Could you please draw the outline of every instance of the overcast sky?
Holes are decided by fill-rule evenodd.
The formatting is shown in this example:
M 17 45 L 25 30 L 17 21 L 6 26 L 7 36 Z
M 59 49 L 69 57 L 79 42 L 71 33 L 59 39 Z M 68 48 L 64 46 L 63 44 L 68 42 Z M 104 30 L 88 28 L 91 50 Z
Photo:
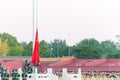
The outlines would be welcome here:
M 100 41 L 109 40 L 116 40 L 118 39 L 114 36 L 120 34 L 120 0 L 38 0 L 38 19 L 39 35 L 39 39 L 42 40 L 44 39 L 45 40 L 49 42 L 56 38 L 62 39 L 66 39 L 67 43 L 67 44 L 72 45 L 86 38 L 94 38 Z M 28 41 L 32 40 L 33 36 L 32 35 L 32 9 L 33 0 L 0 0 L 0 33 L 7 32 L 16 37 L 18 37 L 17 38 L 19 42 L 24 41 L 28 42 Z

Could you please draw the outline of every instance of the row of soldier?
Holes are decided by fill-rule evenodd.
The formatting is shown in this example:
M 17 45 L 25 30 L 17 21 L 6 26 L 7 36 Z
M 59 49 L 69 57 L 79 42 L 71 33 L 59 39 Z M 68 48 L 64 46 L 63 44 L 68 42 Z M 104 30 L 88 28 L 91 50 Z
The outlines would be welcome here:
M 26 74 L 30 74 L 33 73 L 33 67 L 32 67 L 30 62 L 27 60 L 26 60 L 23 65 L 22 73 L 21 76 L 18 72 L 18 69 L 13 69 L 11 73 L 8 73 L 6 68 L 3 68 L 1 62 L 0 65 L 0 72 L 1 80 L 19 80 L 20 77 L 22 77 L 22 80 L 27 80 L 28 75 Z M 104 74 L 106 73 L 101 73 L 89 71 L 90 72 L 82 72 L 82 74 L 84 77 L 85 78 L 94 78 L 92 77 L 96 78 L 101 76 L 102 77 L 106 77 L 107 78 L 112 77 L 116 78 L 116 75 L 112 73 L 108 73 Z M 38 67 L 40 65 L 36 64 L 35 63 L 34 67 Z
M 1 80 L 19 80 L 20 74 L 18 73 L 18 69 L 13 69 L 11 73 L 8 73 L 6 68 L 4 68 L 1 66 L 1 62 L 0 64 L 0 72 Z M 22 80 L 28 80 L 26 79 L 27 77 L 27 73 L 24 71 L 23 70 L 22 76 Z
M 82 72 L 82 76 L 84 76 L 84 78 L 94 78 L 92 77 L 97 78 L 119 78 L 119 75 L 114 72 L 97 72 L 90 71 L 86 72 Z
M 8 73 L 6 68 L 4 68 L 2 67 L 2 63 L 0 63 L 0 74 L 1 80 L 19 80 L 20 77 L 22 77 L 22 80 L 27 80 L 27 74 L 29 74 L 33 73 L 33 67 L 32 67 L 30 62 L 27 60 L 26 60 L 23 65 L 22 73 L 21 76 L 18 72 L 18 69 L 13 69 L 11 73 Z M 38 64 L 33 65 L 37 67 L 38 67 Z

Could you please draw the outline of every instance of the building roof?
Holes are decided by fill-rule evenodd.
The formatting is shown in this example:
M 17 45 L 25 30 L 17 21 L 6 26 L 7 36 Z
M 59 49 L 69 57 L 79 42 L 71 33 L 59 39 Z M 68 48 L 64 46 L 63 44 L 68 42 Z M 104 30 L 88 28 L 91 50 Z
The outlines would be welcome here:
M 104 59 L 106 58 L 100 59 L 77 59 L 73 57 L 65 57 L 65 56 L 61 58 L 41 58 L 41 62 L 43 66 L 43 69 L 46 70 L 48 68 L 53 68 L 53 70 L 60 71 L 62 71 L 63 68 L 67 68 L 69 70 L 67 71 L 78 70 L 78 68 L 81 68 L 82 71 L 119 71 L 120 73 L 120 58 L 118 59 Z M 7 70 L 11 71 L 14 68 L 22 68 L 23 64 L 23 60 L 24 61 L 27 59 L 31 60 L 29 59 L 31 58 L 11 58 L 13 59 L 9 58 L 1 58 L 0 61 L 1 62 L 3 67 L 8 68 L 10 68 Z
M 81 68 L 82 71 L 120 71 L 120 67 L 119 69 L 120 65 L 120 59 L 72 59 L 70 60 L 58 62 L 51 64 L 49 64 L 49 66 L 55 68 L 56 70 L 57 67 L 62 68 L 66 67 L 67 68 L 70 70 L 75 70 L 79 68 Z

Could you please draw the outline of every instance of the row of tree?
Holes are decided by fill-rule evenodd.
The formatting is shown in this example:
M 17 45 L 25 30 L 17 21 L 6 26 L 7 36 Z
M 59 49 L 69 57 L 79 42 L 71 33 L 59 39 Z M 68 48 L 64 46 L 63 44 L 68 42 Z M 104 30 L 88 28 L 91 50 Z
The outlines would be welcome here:
M 52 41 L 49 43 L 45 41 L 44 40 L 40 41 L 40 53 L 41 57 L 55 57 L 70 56 L 74 56 L 78 58 L 100 58 L 104 57 L 109 58 L 120 58 L 120 52 L 119 48 L 116 47 L 118 46 L 115 42 L 108 40 L 100 42 L 96 40 L 93 38 L 89 39 L 85 39 L 79 42 L 73 46 L 69 46 L 67 45 L 65 40 L 56 39 L 53 41 Z M 23 42 L 19 43 L 16 38 L 16 37 L 13 36 L 7 33 L 2 33 L 4 34 L 0 34 L 0 56 L 31 56 L 32 54 L 32 46 L 33 42 L 31 40 L 29 43 Z

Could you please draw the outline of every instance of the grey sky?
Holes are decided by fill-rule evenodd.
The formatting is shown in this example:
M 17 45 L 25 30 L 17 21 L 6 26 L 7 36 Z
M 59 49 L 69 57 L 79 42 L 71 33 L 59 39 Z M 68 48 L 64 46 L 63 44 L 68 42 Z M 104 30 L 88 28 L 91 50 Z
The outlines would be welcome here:
M 85 38 L 94 38 L 100 41 L 107 40 L 117 40 L 114 36 L 120 34 L 120 1 L 118 0 L 38 0 L 38 11 L 39 35 L 39 39 L 42 40 L 43 39 L 47 41 L 51 41 L 56 38 L 62 39 L 66 39 L 68 44 L 71 45 L 72 45 L 79 41 L 84 39 Z M 28 41 L 32 40 L 32 2 L 34 1 L 30 0 L 0 0 L 0 33 L 5 32 L 7 32 L 17 37 L 18 41 Z

